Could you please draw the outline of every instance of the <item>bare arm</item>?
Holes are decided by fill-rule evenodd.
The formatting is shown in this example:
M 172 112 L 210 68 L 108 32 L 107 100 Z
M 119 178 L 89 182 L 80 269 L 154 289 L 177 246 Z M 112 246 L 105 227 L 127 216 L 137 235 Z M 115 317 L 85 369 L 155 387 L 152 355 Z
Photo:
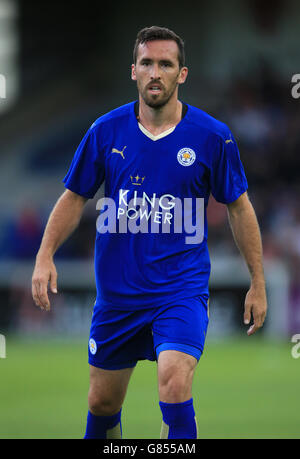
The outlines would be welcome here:
M 265 319 L 267 308 L 267 304 L 263 266 L 263 260 L 261 236 L 259 227 L 254 209 L 248 197 L 247 193 L 243 193 L 236 201 L 227 205 L 229 221 L 235 241 L 247 264 L 251 277 L 251 286 L 246 296 L 245 302 L 244 323 L 249 325 L 251 318 L 251 312 L 253 317 L 254 322 L 247 331 L 248 335 L 255 333 L 263 324 Z
M 40 248 L 36 257 L 36 262 L 32 278 L 32 295 L 36 305 L 43 309 L 50 310 L 50 305 L 47 290 L 49 280 L 52 293 L 57 293 L 57 274 L 53 259 L 54 254 L 64 241 L 68 238 L 78 225 L 87 199 L 67 189 L 59 199 L 53 209 L 49 217 L 44 233 Z

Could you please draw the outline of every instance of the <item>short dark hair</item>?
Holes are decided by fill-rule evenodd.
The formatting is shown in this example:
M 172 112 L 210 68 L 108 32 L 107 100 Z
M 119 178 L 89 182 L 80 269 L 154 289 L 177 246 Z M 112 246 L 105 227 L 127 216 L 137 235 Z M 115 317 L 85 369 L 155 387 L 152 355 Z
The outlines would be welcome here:
M 178 53 L 179 67 L 182 68 L 185 64 L 185 57 L 184 42 L 176 33 L 169 29 L 164 27 L 154 26 L 144 28 L 138 32 L 134 47 L 133 54 L 133 61 L 136 65 L 138 50 L 138 46 L 145 43 L 150 41 L 161 40 L 172 40 L 176 42 L 178 47 Z

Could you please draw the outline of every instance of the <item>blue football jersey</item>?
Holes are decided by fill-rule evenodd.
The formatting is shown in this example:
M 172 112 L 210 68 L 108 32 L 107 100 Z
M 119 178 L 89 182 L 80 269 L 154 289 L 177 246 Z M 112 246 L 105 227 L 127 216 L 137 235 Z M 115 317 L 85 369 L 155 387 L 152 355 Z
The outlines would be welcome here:
M 95 246 L 95 273 L 97 292 L 96 305 L 111 305 L 115 308 L 134 309 L 170 303 L 185 298 L 208 293 L 208 284 L 210 273 L 210 262 L 207 244 L 207 226 L 206 209 L 211 192 L 217 201 L 227 204 L 234 201 L 247 190 L 247 182 L 235 139 L 227 126 L 199 109 L 187 104 L 185 115 L 176 127 L 156 137 L 147 132 L 139 123 L 135 109 L 137 102 L 132 102 L 116 109 L 97 119 L 89 129 L 78 147 L 64 181 L 66 188 L 89 199 L 93 198 L 100 186 L 105 180 L 105 199 L 98 219 Z

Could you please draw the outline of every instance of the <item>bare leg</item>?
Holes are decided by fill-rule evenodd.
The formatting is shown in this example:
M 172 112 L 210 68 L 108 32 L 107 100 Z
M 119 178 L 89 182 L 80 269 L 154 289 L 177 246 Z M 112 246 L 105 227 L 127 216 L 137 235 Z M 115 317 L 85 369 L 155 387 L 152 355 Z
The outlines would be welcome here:
M 158 381 L 160 404 L 163 416 L 162 428 L 160 438 L 164 439 L 171 438 L 197 438 L 197 425 L 193 406 L 192 393 L 192 385 L 194 373 L 197 363 L 197 359 L 190 355 L 174 350 L 167 350 L 160 353 L 158 359 Z
M 118 370 L 104 370 L 90 365 L 90 386 L 88 396 L 88 403 L 90 412 L 97 416 L 109 416 L 118 412 L 121 408 L 124 401 L 128 385 L 133 369 L 134 368 L 129 368 Z
M 121 410 L 126 393 L 128 385 L 133 368 L 128 368 L 120 370 L 104 370 L 90 365 L 90 386 L 88 396 L 88 402 L 89 410 L 85 438 L 93 438 L 112 439 L 121 438 Z

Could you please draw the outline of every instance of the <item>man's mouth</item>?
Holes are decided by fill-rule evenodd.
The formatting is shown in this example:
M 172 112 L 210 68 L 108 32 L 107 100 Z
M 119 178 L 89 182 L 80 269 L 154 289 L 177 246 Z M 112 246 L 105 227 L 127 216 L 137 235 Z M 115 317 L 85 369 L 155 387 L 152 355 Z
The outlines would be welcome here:
M 148 86 L 148 91 L 149 89 L 150 93 L 155 94 L 159 94 L 162 90 L 161 86 L 154 84 Z

